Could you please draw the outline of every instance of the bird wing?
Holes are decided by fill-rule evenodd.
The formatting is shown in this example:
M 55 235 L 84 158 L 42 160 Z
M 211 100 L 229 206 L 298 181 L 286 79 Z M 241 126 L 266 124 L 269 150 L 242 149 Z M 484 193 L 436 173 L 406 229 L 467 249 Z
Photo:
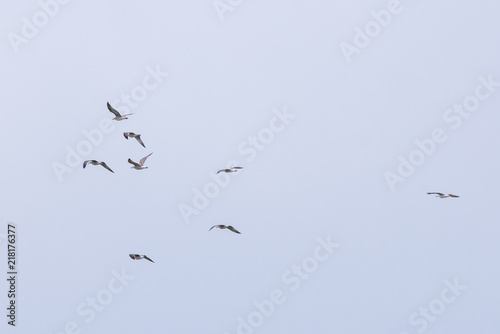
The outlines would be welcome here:
M 443 193 L 435 192 L 429 192 L 426 194 L 432 194 L 441 195 L 445 195 Z
M 145 149 L 145 146 L 143 142 L 140 137 L 140 135 L 136 135 L 138 136 L 135 136 L 135 138 Z
M 452 197 L 458 198 L 459 196 L 458 195 L 448 194 L 451 198 Z
M 136 167 L 142 167 L 140 165 L 133 161 L 129 158 L 128 161 L 129 163 L 134 165 Z
M 149 261 L 154 263 L 154 261 L 150 259 L 150 258 L 145 255 L 144 256 L 145 259 L 149 260 Z
M 233 169 L 243 169 L 243 167 L 230 167 Z
M 138 254 L 129 254 L 129 256 L 130 258 L 135 260 L 137 258 Z
M 152 152 L 151 154 L 150 154 L 146 156 L 140 160 L 140 165 L 143 166 L 147 158 L 153 154 Z
M 120 113 L 109 104 L 109 102 L 107 102 L 107 107 L 109 111 L 113 113 L 116 117 L 121 117 Z
M 110 169 L 105 162 L 104 162 L 99 163 L 105 168 L 111 172 L 114 173 L 113 170 Z
M 126 139 L 128 140 L 128 137 L 133 133 L 129 132 L 124 132 L 123 134 Z
M 238 234 L 242 234 L 234 228 L 235 227 L 230 226 L 226 227 L 231 231 L 237 233 Z
M 85 166 L 91 161 L 89 160 L 85 161 L 84 160 L 83 167 L 83 168 L 87 167 Z
M 219 227 L 221 225 L 216 225 L 212 226 L 209 230 L 209 231 L 216 227 Z

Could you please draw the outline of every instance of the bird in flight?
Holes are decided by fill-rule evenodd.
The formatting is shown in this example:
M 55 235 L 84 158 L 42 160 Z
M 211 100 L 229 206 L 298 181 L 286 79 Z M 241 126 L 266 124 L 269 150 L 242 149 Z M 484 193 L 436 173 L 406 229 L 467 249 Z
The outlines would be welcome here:
M 125 116 L 132 115 L 133 113 L 123 115 L 123 116 L 114 108 L 107 102 L 107 107 L 109 111 L 113 113 L 116 117 L 113 118 L 113 120 L 117 120 L 118 121 L 126 119 L 129 119 Z
M 144 164 L 147 158 L 153 154 L 154 153 L 151 153 L 140 160 L 139 164 L 133 161 L 132 161 L 129 157 L 128 162 L 134 166 L 130 167 L 133 168 L 137 170 L 140 170 L 148 168 L 149 167 L 145 167 Z
M 458 198 L 459 196 L 451 194 L 445 194 L 437 192 L 429 192 L 426 194 L 434 194 L 438 195 L 435 197 L 445 198 L 449 197 Z
M 106 164 L 105 162 L 101 162 L 94 160 L 86 160 L 88 161 L 84 161 L 83 166 L 84 169 L 89 163 L 93 165 L 100 165 L 102 166 L 111 172 L 114 173 Z
M 209 231 L 213 229 L 214 228 L 224 229 L 228 229 L 233 232 L 238 234 L 242 234 L 234 228 L 235 227 L 224 225 L 215 225 L 213 226 L 209 229 Z
M 134 138 L 145 148 L 145 146 L 143 142 L 140 137 L 141 136 L 140 134 L 136 134 L 132 132 L 124 132 L 123 134 L 126 139 L 128 140 L 129 137 Z
M 217 174 L 221 172 L 229 173 L 236 172 L 238 171 L 236 170 L 243 169 L 243 167 L 229 167 L 231 168 L 223 169 L 219 170 L 217 173 Z
M 145 255 L 133 254 L 129 254 L 130 258 L 134 260 L 138 260 L 143 259 L 149 260 L 149 261 L 154 263 L 154 261 L 150 259 L 150 258 Z

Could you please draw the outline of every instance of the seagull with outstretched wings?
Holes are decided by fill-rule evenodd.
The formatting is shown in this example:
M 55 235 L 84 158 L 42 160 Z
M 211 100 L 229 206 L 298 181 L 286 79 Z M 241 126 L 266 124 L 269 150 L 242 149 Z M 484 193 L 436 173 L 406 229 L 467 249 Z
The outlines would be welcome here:
M 435 197 L 445 198 L 450 197 L 454 198 L 458 198 L 459 196 L 451 194 L 445 194 L 437 192 L 429 192 L 426 194 L 433 194 L 438 195 Z
M 123 134 L 126 139 L 128 140 L 129 137 L 134 138 L 145 148 L 145 146 L 143 142 L 140 137 L 141 136 L 140 134 L 136 134 L 132 132 L 124 132 Z
M 215 225 L 213 226 L 209 229 L 209 231 L 213 229 L 213 228 L 226 229 L 227 229 L 235 233 L 240 234 L 242 234 L 234 228 L 234 227 L 226 225 Z
M 105 162 L 101 162 L 94 160 L 87 160 L 83 162 L 83 168 L 85 168 L 89 163 L 93 165 L 100 165 L 102 166 L 111 172 L 114 173 L 113 170 L 110 169 Z
M 144 164 L 147 158 L 153 154 L 154 153 L 151 153 L 140 160 L 139 164 L 133 161 L 132 161 L 129 157 L 128 162 L 134 166 L 130 167 L 133 168 L 137 170 L 140 170 L 148 168 L 149 167 L 145 167 Z
M 134 260 L 139 260 L 144 259 L 149 260 L 149 261 L 154 263 L 154 261 L 150 259 L 150 258 L 145 255 L 133 254 L 129 254 L 130 258 Z
M 120 120 L 129 119 L 126 116 L 132 115 L 133 113 L 122 115 L 114 108 L 107 102 L 107 107 L 109 111 L 113 113 L 116 117 L 113 118 L 113 120 L 122 121 Z
M 231 168 L 222 169 L 217 172 L 217 174 L 221 172 L 229 173 L 236 172 L 238 171 L 236 170 L 243 169 L 243 167 L 229 167 Z

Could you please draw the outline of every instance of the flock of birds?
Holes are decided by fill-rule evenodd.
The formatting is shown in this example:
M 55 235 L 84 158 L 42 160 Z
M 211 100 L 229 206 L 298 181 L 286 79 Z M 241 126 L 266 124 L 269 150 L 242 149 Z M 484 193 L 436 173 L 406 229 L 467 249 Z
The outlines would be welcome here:
M 154 153 L 150 153 L 150 154 L 144 157 L 137 163 L 129 158 L 128 161 L 132 166 L 133 169 L 140 170 L 147 169 L 148 167 L 144 165 L 148 157 Z M 122 115 L 114 108 L 108 102 L 107 105 L 108 110 L 116 116 L 112 119 L 118 121 L 127 119 L 133 113 Z M 83 169 L 89 164 L 96 165 L 100 165 L 109 171 L 114 173 L 105 162 L 94 160 L 86 160 L 83 164 Z M 132 132 L 124 132 L 123 134 L 126 139 L 134 138 L 138 141 L 141 146 L 145 147 L 140 134 L 136 134 Z M 208 230 L 210 231 L 215 228 L 224 229 L 228 229 L 228 230 L 238 234 L 242 234 L 232 226 L 228 225 L 214 225 Z M 459 196 L 451 194 L 446 194 L 438 192 L 428 192 L 429 195 L 434 194 L 441 198 L 458 198 Z M 129 254 L 130 258 L 134 260 L 138 260 L 145 259 L 149 261 L 154 263 L 155 262 L 145 255 L 135 254 Z M 232 173 L 238 171 L 244 167 L 230 167 L 218 171 L 217 174 L 222 172 L 227 173 Z
M 144 166 L 146 159 L 154 153 L 150 153 L 150 154 L 141 159 L 138 164 L 129 158 L 128 162 L 133 165 L 132 168 L 139 170 L 147 169 L 149 167 Z M 114 108 L 108 102 L 107 104 L 108 110 L 116 116 L 112 119 L 118 121 L 124 120 L 129 118 L 125 116 L 133 115 L 131 114 L 122 115 Z M 83 162 L 83 168 L 85 168 L 89 163 L 93 165 L 100 165 L 111 172 L 114 173 L 114 172 L 106 163 L 102 161 L 92 160 L 87 160 Z M 136 134 L 132 132 L 124 132 L 123 134 L 126 139 L 134 138 L 145 148 L 144 143 L 141 138 L 141 134 Z
M 150 154 L 144 157 L 137 163 L 129 158 L 128 161 L 132 166 L 133 169 L 140 170 L 147 169 L 148 167 L 144 165 L 148 157 L 154 153 L 150 153 Z M 114 120 L 119 121 L 128 119 L 127 115 L 128 116 L 132 115 L 133 113 L 122 115 L 114 108 L 108 102 L 107 105 L 108 110 L 116 116 L 112 119 Z M 114 173 L 114 172 L 106 163 L 102 161 L 92 160 L 87 160 L 83 162 L 83 168 L 85 169 L 88 164 L 96 165 L 100 165 L 111 172 Z M 141 134 L 136 134 L 132 132 L 124 132 L 123 134 L 126 139 L 135 138 L 139 143 L 139 144 L 145 148 L 145 146 L 141 138 Z M 208 230 L 210 231 L 215 228 L 223 229 L 227 229 L 235 233 L 242 234 L 232 226 L 228 225 L 214 225 Z M 135 254 L 129 254 L 129 257 L 134 260 L 138 260 L 145 259 L 153 263 L 155 262 L 152 259 L 145 255 Z M 242 167 L 230 167 L 218 171 L 217 174 L 222 172 L 227 173 L 233 173 L 244 168 Z

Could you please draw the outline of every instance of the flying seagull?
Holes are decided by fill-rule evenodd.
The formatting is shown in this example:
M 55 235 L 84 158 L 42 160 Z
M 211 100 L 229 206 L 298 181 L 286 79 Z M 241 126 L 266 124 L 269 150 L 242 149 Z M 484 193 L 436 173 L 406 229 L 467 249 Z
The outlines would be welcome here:
M 149 260 L 149 261 L 154 263 L 154 261 L 150 259 L 150 258 L 145 255 L 133 254 L 129 254 L 130 258 L 134 260 L 138 260 L 143 259 Z
M 86 160 L 88 161 L 84 161 L 83 166 L 84 169 L 89 163 L 93 165 L 100 165 L 102 166 L 111 172 L 115 173 L 106 165 L 106 163 L 105 162 L 101 162 L 94 160 Z
M 242 234 L 234 228 L 235 227 L 224 225 L 215 225 L 213 226 L 209 229 L 209 231 L 213 229 L 214 228 L 224 229 L 228 229 L 233 232 L 238 234 Z
M 219 170 L 217 173 L 217 174 L 221 172 L 229 173 L 236 172 L 237 172 L 238 169 L 243 169 L 243 167 L 229 167 L 231 168 L 223 169 Z
M 148 168 L 143 166 L 146 160 L 149 156 L 153 154 L 154 153 L 151 153 L 140 160 L 139 164 L 138 164 L 130 159 L 129 157 L 128 162 L 134 166 L 130 167 L 133 168 L 137 170 L 140 170 Z
M 126 139 L 128 140 L 129 137 L 134 138 L 145 148 L 145 146 L 143 142 L 140 137 L 141 136 L 140 134 L 136 134 L 132 132 L 124 132 L 123 134 Z
M 114 120 L 121 121 L 119 120 L 129 119 L 126 116 L 134 114 L 132 113 L 123 115 L 123 116 L 114 108 L 107 102 L 107 107 L 109 111 L 113 113 L 116 117 L 112 119 Z
M 434 194 L 438 195 L 435 197 L 445 198 L 449 197 L 458 198 L 459 196 L 451 194 L 445 194 L 437 192 L 429 192 L 426 194 Z

